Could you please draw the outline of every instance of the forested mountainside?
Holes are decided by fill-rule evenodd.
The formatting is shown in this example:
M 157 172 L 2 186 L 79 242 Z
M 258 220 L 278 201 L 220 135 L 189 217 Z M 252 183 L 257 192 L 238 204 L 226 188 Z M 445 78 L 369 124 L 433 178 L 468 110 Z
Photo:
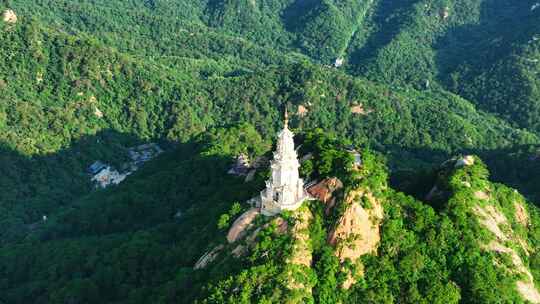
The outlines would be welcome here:
M 179 57 L 206 57 L 233 62 L 238 66 L 251 66 L 255 64 L 279 64 L 284 61 L 307 57 L 314 62 L 329 64 L 340 58 L 344 59 L 343 69 L 355 75 L 394 85 L 421 88 L 441 87 L 463 96 L 485 111 L 491 112 L 522 128 L 530 128 L 538 133 L 540 115 L 538 80 L 540 36 L 540 13 L 536 0 L 518 1 L 505 0 L 489 1 L 484 0 L 392 1 L 375 0 L 357 1 L 336 1 L 326 0 L 296 1 L 290 0 L 266 1 L 130 1 L 119 3 L 107 1 L 44 1 L 18 2 L 12 5 L 27 14 L 77 33 L 82 31 L 122 50 L 171 64 Z
M 319 0 L 237 1 L 132 0 L 128 1 L 4 0 L 0 5 L 0 157 L 3 170 L 0 182 L 0 303 L 171 303 L 276 302 L 273 293 L 293 301 L 322 303 L 389 302 L 518 302 L 524 300 L 523 285 L 534 297 L 538 265 L 538 211 L 534 204 L 540 204 L 540 5 L 535 1 L 485 0 L 392 1 L 388 0 L 348 1 Z M 243 152 L 254 158 L 270 151 L 285 108 L 291 113 L 291 124 L 304 148 L 319 156 L 302 171 L 305 177 L 319 179 L 337 176 L 347 185 L 336 197 L 339 207 L 327 215 L 315 201 L 297 214 L 285 215 L 289 230 L 260 222 L 260 232 L 243 256 L 231 255 L 237 244 L 226 244 L 227 229 L 247 206 L 244 202 L 262 189 L 267 171 L 263 170 L 249 183 L 225 174 L 236 156 Z M 357 181 L 365 181 L 384 210 L 379 246 L 350 265 L 339 259 L 337 245 L 324 242 L 352 201 L 346 195 L 367 185 Z M 130 148 L 148 142 L 157 142 L 166 152 L 146 164 L 119 185 L 97 190 L 87 170 L 97 159 L 121 169 L 129 162 Z M 300 269 L 302 291 L 287 289 L 290 266 L 280 262 L 294 257 L 294 227 L 309 215 L 311 263 Z M 351 145 L 363 150 L 364 170 L 356 173 L 339 169 L 347 161 L 344 147 Z M 500 223 L 505 235 L 494 235 L 498 243 L 490 243 L 481 221 L 487 215 L 499 220 L 501 212 L 508 221 Z M 458 155 L 476 154 L 474 165 L 455 170 L 440 164 Z M 222 245 L 215 261 L 204 270 L 192 269 L 199 257 Z M 516 222 L 518 208 L 527 214 L 527 224 Z M 356 282 L 344 290 L 337 288 L 352 278 Z M 518 254 L 521 265 L 507 263 Z
M 491 303 L 499 301 L 522 302 L 528 290 L 535 296 L 538 279 L 538 210 L 515 191 L 502 185 L 489 182 L 486 166 L 477 158 L 467 165 L 459 165 L 464 160 L 454 159 L 437 168 L 438 178 L 432 180 L 430 198 L 422 202 L 388 187 L 383 157 L 363 149 L 361 170 L 351 169 L 351 155 L 342 148 L 348 143 L 322 134 L 322 130 L 300 136 L 303 153 L 313 153 L 314 157 L 302 166 L 304 176 L 320 179 L 337 176 L 345 185 L 333 193 L 335 204 L 312 201 L 297 211 L 274 218 L 260 218 L 232 243 L 225 237 L 235 218 L 250 207 L 243 203 L 261 190 L 268 171 L 262 170 L 252 182 L 226 174 L 232 156 L 244 150 L 255 157 L 270 148 L 250 126 L 217 130 L 195 142 L 182 144 L 150 164 L 122 185 L 87 195 L 29 232 L 24 242 L 0 248 L 0 269 L 7 280 L 2 281 L 1 300 L 7 303 L 119 302 L 124 303 L 172 302 L 201 303 L 306 303 L 402 302 L 407 303 Z M 373 222 L 380 234 L 375 250 L 368 248 L 361 254 L 355 254 L 355 242 L 364 240 L 362 221 Z M 365 217 L 348 231 L 339 229 L 352 210 L 382 215 L 376 219 Z M 337 231 L 346 231 L 333 246 L 326 239 Z M 194 268 L 205 252 L 216 252 L 212 258 Z

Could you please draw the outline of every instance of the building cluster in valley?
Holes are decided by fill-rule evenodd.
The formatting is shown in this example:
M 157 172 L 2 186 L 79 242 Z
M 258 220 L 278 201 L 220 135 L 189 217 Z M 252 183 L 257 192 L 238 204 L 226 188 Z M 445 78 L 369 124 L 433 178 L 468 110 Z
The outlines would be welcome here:
M 142 164 L 154 158 L 164 151 L 155 143 L 150 143 L 148 144 L 141 145 L 134 147 L 128 148 L 128 154 L 130 161 L 123 166 L 124 170 L 122 172 L 118 171 L 115 167 L 99 160 L 96 161 L 88 167 L 88 172 L 91 176 L 91 181 L 94 182 L 97 187 L 106 188 L 111 185 L 117 185 L 124 181 L 129 175 L 138 170 Z

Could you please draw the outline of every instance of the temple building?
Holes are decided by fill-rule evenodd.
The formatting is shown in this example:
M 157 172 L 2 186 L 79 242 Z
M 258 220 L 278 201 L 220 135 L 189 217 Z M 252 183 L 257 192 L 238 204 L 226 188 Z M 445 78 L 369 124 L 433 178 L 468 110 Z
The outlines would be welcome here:
M 270 179 L 266 181 L 266 189 L 260 192 L 260 205 L 262 214 L 268 216 L 279 214 L 284 210 L 294 210 L 300 207 L 303 201 L 310 198 L 304 188 L 304 181 L 299 176 L 299 170 L 300 165 L 294 145 L 293 134 L 288 128 L 288 116 L 286 111 L 285 116 L 284 128 L 278 135 L 277 148 L 274 153 L 274 157 L 271 163 L 271 175 Z

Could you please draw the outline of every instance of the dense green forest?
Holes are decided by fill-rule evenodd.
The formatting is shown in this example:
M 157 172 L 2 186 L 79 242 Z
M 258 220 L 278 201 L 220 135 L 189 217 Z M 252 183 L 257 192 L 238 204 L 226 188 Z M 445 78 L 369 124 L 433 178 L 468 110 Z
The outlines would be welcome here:
M 524 202 L 523 197 L 505 186 L 488 182 L 488 170 L 478 158 L 471 167 L 455 167 L 455 159 L 438 168 L 435 184 L 441 190 L 439 196 L 423 203 L 409 196 L 386 187 L 387 172 L 382 158 L 367 150 L 362 151 L 363 158 L 362 169 L 355 173 L 343 171 L 344 160 L 339 148 L 343 142 L 320 134 L 308 134 L 306 142 L 307 150 L 315 153 L 313 174 L 333 176 L 339 176 L 346 181 L 345 193 L 355 188 L 371 189 L 377 199 L 384 202 L 385 217 L 382 226 L 382 242 L 376 255 L 369 255 L 361 259 L 361 265 L 342 264 L 334 254 L 336 249 L 326 243 L 326 234 L 335 224 L 335 219 L 343 209 L 337 208 L 330 215 L 325 212 L 321 202 L 316 201 L 308 205 L 314 216 L 309 227 L 314 265 L 310 270 L 301 269 L 305 276 L 297 278 L 304 286 L 313 286 L 311 291 L 290 289 L 291 283 L 286 274 L 291 266 L 283 262 L 292 253 L 282 248 L 290 248 L 292 240 L 279 233 L 276 227 L 270 227 L 268 232 L 259 236 L 258 242 L 244 259 L 246 264 L 241 272 L 233 272 L 212 282 L 201 303 L 356 303 L 360 302 L 379 303 L 495 303 L 500 301 L 514 303 L 523 301 L 513 287 L 516 277 L 509 275 L 499 263 L 513 267 L 511 262 L 485 251 L 481 242 L 493 240 L 488 230 L 476 221 L 478 206 L 495 206 L 509 219 L 516 238 L 522 238 L 535 245 L 540 240 L 537 228 L 525 228 L 514 215 L 516 211 L 515 202 Z M 341 287 L 346 278 L 344 271 L 348 267 L 364 269 L 359 282 L 348 290 Z M 535 269 L 539 254 L 522 252 L 521 255 L 530 261 L 531 269 Z M 538 225 L 539 213 L 532 205 L 528 205 L 531 211 L 530 226 Z M 478 189 L 490 189 L 489 204 L 477 195 Z M 215 268 L 223 269 L 231 257 L 223 254 L 223 261 L 215 262 Z M 538 277 L 538 270 L 533 270 L 533 276 Z
M 518 278 L 493 265 L 507 263 L 511 257 L 487 251 L 476 240 L 490 239 L 476 220 L 475 206 L 485 204 L 474 193 L 488 187 L 491 202 L 505 214 L 516 237 L 529 245 L 518 253 L 538 283 L 538 206 L 540 201 L 540 6 L 533 0 L 373 0 L 351 1 L 321 0 L 241 0 L 193 1 L 175 0 L 83 1 L 55 0 L 15 1 L 0 1 L 0 162 L 3 166 L 0 190 L 0 303 L 270 303 L 279 301 L 318 303 L 486 303 L 523 301 L 513 286 Z M 337 176 L 346 184 L 344 194 L 356 187 L 368 187 L 384 204 L 385 218 L 381 225 L 381 241 L 377 254 L 362 257 L 363 275 L 349 291 L 338 288 L 347 279 L 332 247 L 324 241 L 343 208 L 328 216 L 316 202 L 304 207 L 314 216 L 309 225 L 313 261 L 311 269 L 293 269 L 283 263 L 294 240 L 269 223 L 257 239 L 257 246 L 241 259 L 224 253 L 203 272 L 192 267 L 205 252 L 225 242 L 226 227 L 247 207 L 244 202 L 263 188 L 268 170 L 260 170 L 250 183 L 226 174 L 235 157 L 244 152 L 252 158 L 269 154 L 286 107 L 302 153 L 314 152 L 315 157 L 301 173 L 315 179 Z M 87 167 L 98 159 L 121 169 L 129 159 L 129 147 L 156 141 L 166 151 L 116 186 L 98 190 L 90 180 Z M 343 149 L 351 145 L 362 150 L 363 170 L 356 174 L 342 169 L 350 161 Z M 311 292 L 288 292 L 286 278 L 291 271 L 304 279 Z M 447 160 L 467 154 L 478 155 L 474 166 L 458 169 L 449 167 Z M 513 217 L 515 201 L 523 202 L 531 219 L 526 230 Z M 6 18 L 7 9 L 12 10 L 17 19 Z M 436 184 L 440 196 L 429 197 Z M 517 249 L 522 244 L 506 243 L 502 245 Z M 286 220 L 293 224 L 296 215 L 291 214 Z
M 298 302 L 335 303 L 377 302 L 432 303 L 491 303 L 501 298 L 511 302 L 520 302 L 514 287 L 516 276 L 510 276 L 491 260 L 497 257 L 483 250 L 478 240 L 493 238 L 475 221 L 474 205 L 484 204 L 473 192 L 488 187 L 493 198 L 489 200 L 511 219 L 511 228 L 533 248 L 538 248 L 539 212 L 518 194 L 502 185 L 487 181 L 487 168 L 479 161 L 472 167 L 455 169 L 452 162 L 437 169 L 438 178 L 431 181 L 441 189 L 441 196 L 427 202 L 422 202 L 386 186 L 388 175 L 383 156 L 368 150 L 362 151 L 363 164 L 361 171 L 355 174 L 344 170 L 351 159 L 342 148 L 349 142 L 326 136 L 321 130 L 301 136 L 303 153 L 312 152 L 315 156 L 308 174 L 322 178 L 326 176 L 338 176 L 345 181 L 346 189 L 365 187 L 372 190 L 377 198 L 384 202 L 385 213 L 379 253 L 361 258 L 365 272 L 358 284 L 348 290 L 340 289 L 345 277 L 331 246 L 326 244 L 325 234 L 330 230 L 341 209 L 336 207 L 334 215 L 326 216 L 321 202 L 314 201 L 308 206 L 314 216 L 309 227 L 315 266 L 311 270 L 297 269 L 314 289 L 312 293 L 292 292 L 286 287 L 288 266 L 284 262 L 292 241 L 290 237 L 276 232 L 276 226 L 271 225 L 258 234 L 257 245 L 239 260 L 225 250 L 211 266 L 203 271 L 192 268 L 196 260 L 207 250 L 225 242 L 224 231 L 217 222 L 225 214 L 238 214 L 234 206 L 254 195 L 262 187 L 266 173 L 262 172 L 250 183 L 226 174 L 231 156 L 243 151 L 253 156 L 266 153 L 269 147 L 251 126 L 245 125 L 229 129 L 217 129 L 195 141 L 179 145 L 146 167 L 120 186 L 86 195 L 29 233 L 25 242 L 2 247 L 0 251 L 0 269 L 7 280 L 2 281 L 2 301 L 9 303 L 119 302 L 126 303 L 170 302 L 174 301 L 210 303 Z M 515 201 L 525 203 L 530 213 L 531 229 L 522 228 L 513 215 Z M 538 253 L 536 249 L 527 253 L 532 273 L 537 278 Z M 180 209 L 182 216 L 174 216 Z

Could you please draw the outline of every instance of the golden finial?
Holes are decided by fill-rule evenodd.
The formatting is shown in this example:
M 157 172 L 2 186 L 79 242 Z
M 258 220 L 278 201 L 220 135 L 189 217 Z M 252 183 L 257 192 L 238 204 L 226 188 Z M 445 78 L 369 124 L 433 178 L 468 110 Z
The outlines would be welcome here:
M 286 106 L 284 114 L 284 128 L 288 128 L 288 111 Z

